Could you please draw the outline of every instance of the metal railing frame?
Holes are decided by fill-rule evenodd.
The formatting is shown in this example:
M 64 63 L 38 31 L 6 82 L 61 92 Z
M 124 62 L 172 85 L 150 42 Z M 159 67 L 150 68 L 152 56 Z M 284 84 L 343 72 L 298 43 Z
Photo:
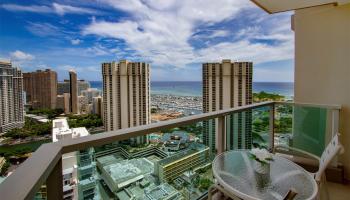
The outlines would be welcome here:
M 16 171 L 8 177 L 5 180 L 0 186 L 0 191 L 1 199 L 33 199 L 36 193 L 45 182 L 47 186 L 47 195 L 49 200 L 54 199 L 62 199 L 63 195 L 62 178 L 62 155 L 66 153 L 77 151 L 118 141 L 124 140 L 162 130 L 174 128 L 207 120 L 218 118 L 218 126 L 219 130 L 217 150 L 218 153 L 225 151 L 225 137 L 226 133 L 225 122 L 225 116 L 261 107 L 270 106 L 270 125 L 269 127 L 271 148 L 273 149 L 274 131 L 274 118 L 275 104 L 311 106 L 324 107 L 339 110 L 340 106 L 335 106 L 308 104 L 301 104 L 286 102 L 278 102 L 268 101 L 229 109 L 206 113 L 155 123 L 124 129 L 96 134 L 74 139 L 66 139 L 53 143 L 44 144 L 16 169 Z

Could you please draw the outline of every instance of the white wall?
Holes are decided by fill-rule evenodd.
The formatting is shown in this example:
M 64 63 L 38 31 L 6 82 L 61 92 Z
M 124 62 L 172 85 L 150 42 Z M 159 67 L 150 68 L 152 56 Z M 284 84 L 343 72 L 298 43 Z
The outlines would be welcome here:
M 350 4 L 339 6 L 331 6 L 333 5 L 315 7 L 296 11 L 294 19 L 295 41 L 295 102 L 327 104 L 339 104 L 343 106 L 340 115 L 340 125 L 341 141 L 345 148 L 345 152 L 341 157 L 341 161 L 345 167 L 346 178 L 350 179 Z

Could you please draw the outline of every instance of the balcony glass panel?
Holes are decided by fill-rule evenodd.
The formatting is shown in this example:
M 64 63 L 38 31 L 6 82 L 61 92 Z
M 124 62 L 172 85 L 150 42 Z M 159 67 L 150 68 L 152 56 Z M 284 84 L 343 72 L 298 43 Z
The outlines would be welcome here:
M 265 106 L 263 107 L 250 109 L 248 110 L 226 116 L 226 150 L 243 149 L 260 148 L 264 148 L 268 149 L 271 147 L 270 140 L 270 114 L 271 106 Z
M 308 152 L 318 156 L 322 156 L 321 155 L 332 134 L 332 113 L 331 115 L 332 110 L 324 107 L 295 105 L 276 105 L 275 124 L 275 145 L 284 145 L 300 149 Z

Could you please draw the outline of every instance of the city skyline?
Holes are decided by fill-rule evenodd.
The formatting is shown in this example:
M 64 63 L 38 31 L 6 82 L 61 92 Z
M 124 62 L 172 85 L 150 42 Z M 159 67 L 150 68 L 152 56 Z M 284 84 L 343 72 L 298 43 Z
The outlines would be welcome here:
M 1 29 L 2 47 L 0 51 L 0 59 L 10 59 L 25 72 L 49 68 L 58 72 L 58 80 L 68 79 L 66 71 L 73 68 L 80 74 L 80 78 L 92 81 L 102 80 L 100 65 L 105 61 L 126 59 L 136 61 L 145 61 L 151 64 L 152 75 L 150 81 L 162 81 L 166 80 L 179 81 L 201 81 L 201 63 L 206 62 L 218 62 L 222 59 L 230 59 L 236 61 L 248 60 L 255 63 L 254 81 L 293 81 L 293 59 L 294 44 L 293 33 L 290 28 L 290 13 L 269 16 L 250 2 L 241 0 L 223 1 L 216 5 L 211 2 L 202 1 L 193 9 L 194 2 L 188 1 L 180 3 L 173 1 L 164 2 L 135 0 L 127 4 L 126 1 L 91 1 L 87 2 L 79 1 L 56 1 L 52 3 L 40 0 L 24 1 L 4 1 L 0 6 L 0 12 L 1 23 L 5 28 Z M 219 12 L 210 12 L 213 8 Z M 191 15 L 194 11 L 198 15 Z

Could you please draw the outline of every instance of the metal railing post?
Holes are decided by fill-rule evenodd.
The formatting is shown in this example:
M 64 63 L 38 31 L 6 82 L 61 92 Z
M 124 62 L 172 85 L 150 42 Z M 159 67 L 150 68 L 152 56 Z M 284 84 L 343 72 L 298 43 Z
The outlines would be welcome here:
M 332 137 L 336 134 L 340 133 L 339 132 L 339 110 L 337 109 L 332 109 Z
M 62 159 L 59 160 L 59 161 L 53 169 L 46 181 L 47 191 L 47 199 L 50 200 L 59 200 L 63 199 L 63 184 L 62 165 Z
M 271 152 L 274 151 L 274 132 L 275 116 L 275 103 L 274 103 L 270 105 L 269 116 L 269 129 L 270 141 L 270 145 L 269 149 Z
M 218 127 L 217 148 L 217 153 L 219 154 L 225 151 L 226 143 L 225 145 L 226 128 L 226 118 L 225 116 L 222 116 L 218 117 Z

